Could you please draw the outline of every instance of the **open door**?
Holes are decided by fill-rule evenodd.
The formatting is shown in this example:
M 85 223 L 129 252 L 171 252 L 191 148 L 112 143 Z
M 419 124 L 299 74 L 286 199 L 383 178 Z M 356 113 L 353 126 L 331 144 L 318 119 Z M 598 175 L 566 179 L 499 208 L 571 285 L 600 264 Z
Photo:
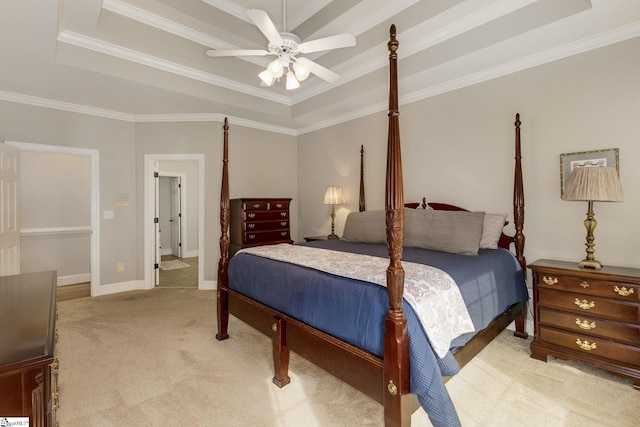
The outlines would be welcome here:
M 20 203 L 19 184 L 18 180 L 19 176 L 19 150 L 0 141 L 0 276 L 20 274 Z
M 154 219 L 153 217 L 154 225 L 155 241 L 154 264 L 154 285 L 158 286 L 160 279 L 160 271 L 159 267 L 161 262 L 161 237 L 159 219 L 159 192 L 160 182 L 157 161 L 154 166 L 154 178 L 155 194 Z
M 181 230 L 182 224 L 181 205 L 182 205 L 181 182 L 181 177 L 173 177 L 171 180 L 171 213 L 170 217 L 171 231 L 172 255 L 182 258 Z

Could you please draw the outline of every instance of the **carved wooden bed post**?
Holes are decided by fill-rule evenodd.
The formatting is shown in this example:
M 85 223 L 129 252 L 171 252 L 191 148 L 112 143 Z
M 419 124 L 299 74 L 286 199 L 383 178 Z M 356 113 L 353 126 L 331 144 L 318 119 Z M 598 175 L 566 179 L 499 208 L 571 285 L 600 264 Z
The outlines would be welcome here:
M 515 230 L 514 242 L 516 251 L 516 257 L 520 264 L 526 279 L 527 271 L 527 266 L 524 254 L 525 237 L 523 233 L 524 219 L 524 193 L 522 172 L 521 153 L 520 127 L 521 123 L 519 113 L 517 113 L 515 124 L 515 165 L 513 202 Z M 523 313 L 516 318 L 516 331 L 514 335 L 521 338 L 527 338 L 529 334 L 525 331 L 526 311 L 527 304 L 525 301 L 524 306 Z
M 215 337 L 219 340 L 223 340 L 229 338 L 228 331 L 228 321 L 229 317 L 228 304 L 228 280 L 229 244 L 230 244 L 228 231 L 229 227 L 230 215 L 229 187 L 228 170 L 228 119 L 225 117 L 224 126 L 223 159 L 222 178 L 220 200 L 220 223 L 221 227 L 220 248 L 220 257 L 218 267 L 217 315 L 218 317 L 218 332 Z
M 411 422 L 411 413 L 408 400 L 410 389 L 409 354 L 409 340 L 405 313 L 402 308 L 404 281 L 404 271 L 401 263 L 403 236 L 403 184 L 399 124 L 397 77 L 397 45 L 395 24 L 390 27 L 390 39 L 388 43 L 390 67 L 389 112 L 386 185 L 385 190 L 385 200 L 387 239 L 390 261 L 387 271 L 387 291 L 389 299 L 389 308 L 386 315 L 385 324 L 383 371 L 384 393 L 385 426 L 408 426 Z

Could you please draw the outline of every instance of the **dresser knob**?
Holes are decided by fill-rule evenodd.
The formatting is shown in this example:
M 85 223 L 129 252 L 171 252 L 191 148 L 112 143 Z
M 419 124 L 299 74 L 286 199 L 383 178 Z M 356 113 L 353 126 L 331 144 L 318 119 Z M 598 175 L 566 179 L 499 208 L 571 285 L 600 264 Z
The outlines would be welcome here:
M 587 310 L 592 308 L 596 306 L 594 301 L 588 302 L 588 301 L 584 299 L 581 301 L 577 298 L 575 298 L 574 304 L 580 308 L 584 310 Z
M 283 205 L 281 203 L 277 203 L 276 206 L 278 208 L 282 208 Z
M 580 339 L 576 339 L 576 344 L 582 349 L 586 351 L 590 351 L 596 349 L 597 347 L 596 343 L 591 343 L 590 344 L 588 340 L 581 341 Z
M 594 322 L 589 322 L 589 321 L 585 319 L 581 321 L 579 318 L 576 318 L 576 322 L 575 322 L 581 329 L 588 330 L 595 329 L 596 327 L 596 323 Z
M 287 225 L 287 223 L 288 222 L 284 221 L 280 223 L 283 227 Z
M 627 289 L 624 285 L 622 288 L 617 287 L 619 286 L 614 286 L 614 292 L 615 292 L 621 296 L 625 296 L 624 297 L 634 294 L 634 289 L 632 288 Z
M 255 218 L 255 214 L 253 213 L 249 213 L 248 216 L 250 218 Z
M 287 215 L 287 212 L 281 212 L 281 216 L 284 217 L 288 216 Z
M 284 231 L 282 232 L 281 233 L 281 234 L 283 237 L 287 235 L 287 233 L 288 232 Z
M 253 204 L 253 207 L 257 209 L 258 208 L 260 207 L 260 204 Z
M 543 282 L 548 285 L 551 286 L 558 283 L 558 279 L 556 278 L 551 277 L 543 276 Z
M 249 225 L 248 223 L 248 228 L 252 229 L 255 228 L 255 224 L 254 223 L 250 223 Z
M 252 234 L 248 235 L 248 238 L 251 239 L 255 239 L 256 235 L 255 237 L 255 234 Z
M 582 287 L 585 289 L 590 287 L 589 283 L 587 281 L 583 281 L 581 284 L 581 288 Z

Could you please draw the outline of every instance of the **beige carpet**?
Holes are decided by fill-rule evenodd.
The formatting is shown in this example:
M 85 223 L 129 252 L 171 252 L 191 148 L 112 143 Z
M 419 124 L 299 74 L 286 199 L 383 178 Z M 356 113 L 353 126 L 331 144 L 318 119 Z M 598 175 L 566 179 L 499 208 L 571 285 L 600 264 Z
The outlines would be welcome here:
M 98 426 L 382 426 L 382 407 L 293 353 L 291 360 L 291 384 L 279 390 L 273 383 L 270 340 L 233 317 L 230 322 L 230 339 L 222 342 L 215 340 L 215 292 L 192 289 L 158 289 L 59 302 L 59 312 L 60 406 L 58 417 L 60 427 Z M 640 417 L 640 394 L 632 389 L 630 383 L 584 364 L 557 362 L 543 363 L 529 358 L 528 341 L 519 340 L 504 332 L 447 384 L 464 426 L 636 426 Z M 412 417 L 413 425 L 429 426 L 426 414 L 420 410 Z

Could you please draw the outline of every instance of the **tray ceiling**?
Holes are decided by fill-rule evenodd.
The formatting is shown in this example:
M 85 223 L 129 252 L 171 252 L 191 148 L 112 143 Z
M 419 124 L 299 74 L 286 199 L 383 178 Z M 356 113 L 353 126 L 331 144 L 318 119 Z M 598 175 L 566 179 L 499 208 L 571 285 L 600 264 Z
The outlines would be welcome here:
M 413 101 L 525 69 L 640 35 L 640 3 L 635 0 L 359 0 L 287 0 L 284 17 L 281 1 L 243 0 L 66 0 L 54 1 L 25 0 L 2 2 L 0 51 L 5 68 L 0 79 L 0 99 L 35 104 L 134 121 L 207 120 L 228 116 L 237 123 L 292 134 L 299 134 L 386 109 L 387 95 L 387 44 L 390 23 L 398 28 L 401 103 Z M 297 90 L 286 91 L 284 81 L 263 88 L 257 75 L 274 57 L 210 58 L 203 53 L 208 49 L 266 49 L 266 38 L 244 14 L 247 8 L 264 9 L 280 31 L 290 31 L 306 41 L 349 31 L 356 39 L 356 46 L 304 55 L 341 76 L 335 83 L 328 83 L 312 75 Z

